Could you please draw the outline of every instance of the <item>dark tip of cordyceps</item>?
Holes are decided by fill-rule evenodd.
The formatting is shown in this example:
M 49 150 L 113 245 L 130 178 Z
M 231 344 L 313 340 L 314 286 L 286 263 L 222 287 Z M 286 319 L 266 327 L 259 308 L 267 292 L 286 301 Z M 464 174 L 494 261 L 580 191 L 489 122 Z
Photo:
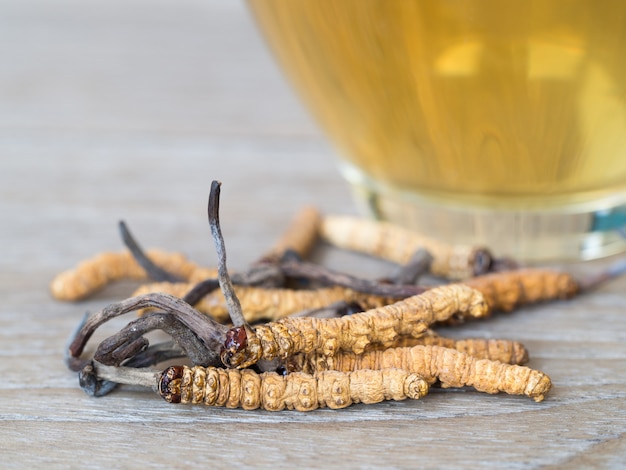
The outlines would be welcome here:
M 116 388 L 118 384 L 114 382 L 99 379 L 95 368 L 92 361 L 86 361 L 83 368 L 79 373 L 79 384 L 84 392 L 93 397 L 100 397 L 106 395 Z
M 245 326 L 233 327 L 226 334 L 226 338 L 224 342 L 224 346 L 220 352 L 220 358 L 225 366 L 231 368 L 237 368 L 251 365 L 254 361 L 249 364 L 250 358 L 247 356 L 251 353 L 247 350 L 248 344 L 248 333 L 246 329 L 250 327 L 243 325 Z M 254 334 L 252 329 L 250 333 Z
M 224 344 L 224 349 L 229 351 L 238 352 L 247 346 L 247 334 L 243 326 L 239 326 L 230 329 L 226 334 L 226 338 Z
M 476 276 L 484 274 L 490 271 L 492 267 L 493 260 L 493 256 L 491 255 L 490 251 L 485 248 L 480 248 L 482 249 L 478 249 L 474 252 L 473 263 L 473 275 Z
M 489 272 L 499 272 L 515 270 L 520 268 L 520 264 L 515 259 L 508 257 L 502 257 L 500 258 L 496 258 L 492 259 L 490 268 Z
M 357 302 L 350 302 L 339 308 L 337 312 L 339 316 L 347 316 L 363 312 L 366 310 Z
M 164 400 L 171 403 L 180 403 L 181 399 L 180 382 L 183 375 L 183 366 L 171 366 L 163 371 L 159 380 L 158 387 L 159 393 Z

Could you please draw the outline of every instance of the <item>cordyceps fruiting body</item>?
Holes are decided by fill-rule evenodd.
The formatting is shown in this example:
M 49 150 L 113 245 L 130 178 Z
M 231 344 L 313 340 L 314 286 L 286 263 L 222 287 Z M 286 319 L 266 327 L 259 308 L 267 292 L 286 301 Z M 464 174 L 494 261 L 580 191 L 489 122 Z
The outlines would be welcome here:
M 158 377 L 157 391 L 167 402 L 176 403 L 200 404 L 252 410 L 260 408 L 270 411 L 292 410 L 303 411 L 311 411 L 321 407 L 336 409 L 343 408 L 355 403 L 378 403 L 384 400 L 403 400 L 407 398 L 418 399 L 428 394 L 428 383 L 417 374 L 397 369 L 371 370 L 360 370 L 352 372 L 325 371 L 313 375 L 300 372 L 285 375 L 269 372 L 259 374 L 249 369 L 243 370 L 179 366 L 171 366 Z
M 394 348 L 370 351 L 360 354 L 344 352 L 331 357 L 313 354 L 300 363 L 305 370 L 330 370 L 349 371 L 365 369 L 399 368 L 420 374 L 426 380 L 431 383 L 438 381 L 445 387 L 461 387 L 470 386 L 479 391 L 493 394 L 500 392 L 516 395 L 526 395 L 538 402 L 543 400 L 551 387 L 551 380 L 547 375 L 539 371 L 523 366 L 507 364 L 502 362 L 476 358 L 467 354 L 448 348 L 433 346 L 415 346 L 410 348 Z
M 325 216 L 322 221 L 320 228 L 320 233 L 323 239 L 337 247 L 360 252 L 401 264 L 406 263 L 418 249 L 425 248 L 432 256 L 431 270 L 433 274 L 453 280 L 460 280 L 485 273 L 489 270 L 492 259 L 490 252 L 484 247 L 465 245 L 450 245 L 437 240 L 419 235 L 409 230 L 388 222 L 384 222 L 355 217 L 341 216 Z
M 227 367 L 246 368 L 262 359 L 286 358 L 300 352 L 309 353 L 316 351 L 330 356 L 342 351 L 363 352 L 370 344 L 388 348 L 399 336 L 420 337 L 432 323 L 445 321 L 455 316 L 479 318 L 487 315 L 488 309 L 483 297 L 479 292 L 463 284 L 452 284 L 431 289 L 423 293 L 383 307 L 352 315 L 335 318 L 289 317 L 278 321 L 256 326 L 254 330 L 246 325 L 235 328 L 238 341 L 227 341 L 221 354 L 222 360 Z
M 418 338 L 405 337 L 399 337 L 391 347 L 396 348 L 405 347 L 411 347 L 419 345 L 428 346 L 438 346 L 453 349 L 479 359 L 486 359 L 498 361 L 510 364 L 525 364 L 529 358 L 528 351 L 524 345 L 516 341 L 501 339 L 467 338 L 457 339 L 440 336 L 432 330 L 428 330 L 424 335 Z
M 510 311 L 519 306 L 550 300 L 571 298 L 579 292 L 580 287 L 576 280 L 568 273 L 546 269 L 532 269 L 528 268 L 488 274 L 465 280 L 464 283 L 480 291 L 492 310 Z

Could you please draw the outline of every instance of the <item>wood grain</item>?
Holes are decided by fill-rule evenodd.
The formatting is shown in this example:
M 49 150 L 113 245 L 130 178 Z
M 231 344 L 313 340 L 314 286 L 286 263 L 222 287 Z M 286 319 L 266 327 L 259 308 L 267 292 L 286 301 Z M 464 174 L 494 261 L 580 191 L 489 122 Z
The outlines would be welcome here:
M 200 264 L 213 265 L 216 261 L 205 217 L 210 180 L 222 180 L 222 223 L 231 269 L 243 269 L 269 247 L 302 204 L 313 203 L 326 213 L 356 213 L 348 190 L 335 168 L 335 153 L 305 113 L 278 72 L 241 3 L 216 0 L 43 1 L 6 0 L 0 3 L 0 186 L 0 351 L 3 379 L 0 383 L 0 434 L 2 467 L 145 467 L 209 465 L 217 468 L 240 467 L 470 468 L 491 465 L 513 468 L 620 467 L 626 450 L 626 277 L 581 298 L 526 309 L 446 331 L 455 336 L 506 337 L 524 342 L 531 351 L 531 365 L 551 375 L 555 385 L 542 404 L 520 397 L 490 396 L 470 391 L 434 390 L 426 399 L 311 413 L 244 411 L 168 405 L 150 392 L 125 387 L 102 399 L 87 398 L 63 363 L 65 343 L 85 311 L 94 311 L 133 292 L 134 283 L 120 283 L 79 304 L 52 301 L 46 287 L 54 274 L 99 251 L 120 249 L 117 221 L 124 218 L 143 245 L 181 251 Z M 333 267 L 371 277 L 387 273 L 391 266 L 326 248 L 319 249 L 315 257 Z M 121 317 L 99 331 L 91 344 L 114 332 L 129 320 Z M 608 261 L 565 267 L 582 275 L 597 270 Z

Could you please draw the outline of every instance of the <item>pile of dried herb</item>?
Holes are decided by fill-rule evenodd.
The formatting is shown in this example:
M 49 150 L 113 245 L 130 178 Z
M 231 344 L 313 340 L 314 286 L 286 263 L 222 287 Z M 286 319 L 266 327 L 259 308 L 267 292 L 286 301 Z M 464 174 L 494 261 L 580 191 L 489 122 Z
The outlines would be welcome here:
M 50 291 L 60 300 L 80 300 L 113 281 L 129 278 L 149 281 L 132 296 L 85 318 L 71 339 L 67 359 L 69 368 L 79 373 L 81 387 L 92 396 L 103 396 L 121 383 L 149 386 L 168 401 L 252 409 L 309 411 L 320 407 L 343 408 L 351 404 L 422 398 L 435 383 L 445 387 L 472 387 L 481 392 L 519 394 L 541 402 L 552 386 L 548 375 L 524 366 L 529 354 L 522 344 L 511 340 L 470 338 L 459 340 L 442 337 L 435 332 L 436 326 L 483 318 L 498 310 L 509 311 L 523 304 L 570 298 L 624 272 L 626 263 L 621 263 L 591 279 L 578 282 L 567 273 L 538 269 L 521 269 L 509 260 L 496 260 L 484 247 L 460 247 L 426 239 L 391 224 L 355 218 L 325 216 L 309 206 L 298 214 L 282 238 L 247 271 L 230 276 L 226 267 L 226 250 L 219 223 L 220 182 L 212 182 L 208 211 L 209 223 L 219 261 L 216 269 L 198 266 L 181 255 L 155 250 L 144 252 L 123 223 L 119 224 L 127 251 L 101 254 L 54 278 Z M 398 263 L 398 273 L 378 280 L 364 279 L 338 272 L 306 260 L 320 238 L 342 249 L 356 250 Z M 110 319 L 129 312 L 137 312 L 139 316 L 121 330 L 99 344 L 92 358 L 83 358 L 84 347 L 95 330 Z M 144 335 L 153 330 L 163 330 L 172 340 L 151 345 Z M 436 287 L 420 285 L 419 280 L 426 273 L 448 280 Z M 180 359 L 187 364 L 154 370 L 160 363 Z

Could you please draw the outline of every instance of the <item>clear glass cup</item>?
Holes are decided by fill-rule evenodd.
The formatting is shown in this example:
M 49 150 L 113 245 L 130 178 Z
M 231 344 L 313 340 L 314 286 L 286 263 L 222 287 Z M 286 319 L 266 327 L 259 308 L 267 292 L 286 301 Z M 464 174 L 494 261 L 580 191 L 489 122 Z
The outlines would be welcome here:
M 256 19 L 281 64 L 305 102 L 341 152 L 341 168 L 362 207 L 376 217 L 404 225 L 420 233 L 452 243 L 488 245 L 496 255 L 529 261 L 590 259 L 625 251 L 626 219 L 626 2 L 617 0 L 248 0 Z

